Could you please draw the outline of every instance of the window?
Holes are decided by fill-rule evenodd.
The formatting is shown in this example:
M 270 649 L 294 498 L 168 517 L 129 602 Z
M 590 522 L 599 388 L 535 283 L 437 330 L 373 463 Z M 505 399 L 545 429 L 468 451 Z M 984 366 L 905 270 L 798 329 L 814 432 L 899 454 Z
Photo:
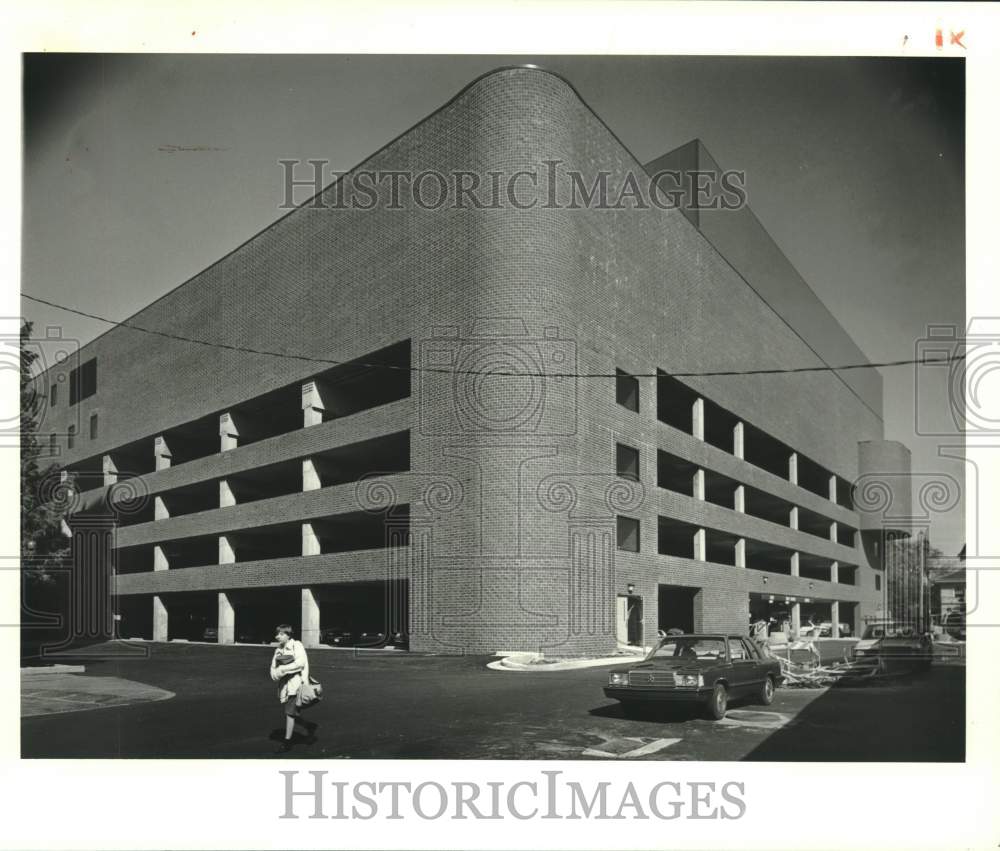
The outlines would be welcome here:
M 637 519 L 621 516 L 617 516 L 617 545 L 618 549 L 631 552 L 639 552 L 639 522 Z
M 746 652 L 741 642 L 737 639 L 730 638 L 729 643 L 730 659 L 735 662 L 745 660 L 747 657 Z
M 637 449 L 621 444 L 616 444 L 616 471 L 618 476 L 636 481 L 639 481 L 639 453 Z
M 67 431 L 67 449 L 73 449 L 75 445 L 76 427 L 75 425 L 69 425 Z
M 639 386 L 638 379 L 620 369 L 616 369 L 616 403 L 633 411 L 638 412 L 639 408 Z
M 747 655 L 746 658 L 753 660 L 761 658 L 760 652 L 755 644 L 750 640 L 743 638 L 741 640 Z
M 50 387 L 50 396 L 49 403 L 50 407 L 55 407 L 57 403 L 58 393 L 57 395 L 58 385 L 54 383 Z
M 90 439 L 95 440 L 98 436 L 98 413 L 91 413 L 89 424 Z
M 56 456 L 57 452 L 57 436 L 55 433 L 51 433 L 49 439 L 49 454 L 54 457 Z
M 881 588 L 881 575 L 877 574 L 875 576 L 875 590 L 880 592 Z
M 70 405 L 75 405 L 80 401 L 94 395 L 97 389 L 97 379 L 96 358 L 92 358 L 77 368 L 70 371 Z

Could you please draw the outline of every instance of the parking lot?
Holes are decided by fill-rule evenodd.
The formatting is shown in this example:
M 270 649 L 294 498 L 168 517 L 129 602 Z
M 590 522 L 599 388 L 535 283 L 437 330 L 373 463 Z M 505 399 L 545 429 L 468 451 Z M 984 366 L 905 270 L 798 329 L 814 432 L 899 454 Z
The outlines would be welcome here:
M 293 757 L 341 758 L 782 760 L 794 761 L 962 761 L 965 748 L 965 672 L 962 666 L 933 667 L 929 672 L 863 687 L 816 690 L 779 689 L 771 707 L 733 704 L 725 720 L 716 723 L 680 707 L 629 720 L 601 691 L 610 667 L 539 673 L 496 672 L 486 669 L 487 657 L 436 657 L 381 650 L 360 652 L 330 649 L 310 651 L 312 673 L 325 685 L 325 700 L 307 713 L 319 726 L 316 743 L 295 745 Z M 268 672 L 270 647 L 149 644 L 150 657 L 86 662 L 89 691 L 101 692 L 91 678 L 125 680 L 173 693 L 173 698 L 21 718 L 23 757 L 262 757 L 272 755 L 282 716 Z

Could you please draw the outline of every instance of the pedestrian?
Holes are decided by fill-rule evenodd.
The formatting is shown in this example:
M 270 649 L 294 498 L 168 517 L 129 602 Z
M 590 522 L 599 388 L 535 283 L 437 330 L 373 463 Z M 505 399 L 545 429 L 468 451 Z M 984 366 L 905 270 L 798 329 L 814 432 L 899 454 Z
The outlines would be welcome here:
M 303 642 L 293 639 L 293 626 L 286 624 L 277 625 L 275 637 L 278 645 L 271 662 L 270 672 L 271 680 L 278 683 L 278 697 L 283 707 L 285 722 L 284 737 L 277 751 L 284 754 L 291 750 L 293 736 L 297 732 L 304 736 L 307 743 L 315 741 L 313 733 L 317 725 L 300 719 L 301 709 L 299 702 L 299 695 L 303 681 L 308 681 L 309 673 L 309 662 Z M 302 726 L 302 731 L 295 730 L 297 726 Z

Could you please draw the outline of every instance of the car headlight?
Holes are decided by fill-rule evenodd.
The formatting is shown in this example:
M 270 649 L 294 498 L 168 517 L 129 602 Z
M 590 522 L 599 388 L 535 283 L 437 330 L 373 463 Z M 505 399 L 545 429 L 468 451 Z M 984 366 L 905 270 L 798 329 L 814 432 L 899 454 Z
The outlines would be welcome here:
M 609 679 L 609 684 L 613 686 L 628 685 L 628 672 L 611 672 Z
M 675 686 L 688 687 L 699 687 L 703 685 L 703 677 L 699 674 L 684 674 L 674 672 L 674 680 Z

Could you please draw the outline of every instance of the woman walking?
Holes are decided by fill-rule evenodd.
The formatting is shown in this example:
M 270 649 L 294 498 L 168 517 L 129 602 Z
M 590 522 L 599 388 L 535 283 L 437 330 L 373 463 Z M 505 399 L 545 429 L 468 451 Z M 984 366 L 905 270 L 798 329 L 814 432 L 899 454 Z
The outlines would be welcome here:
M 290 751 L 297 724 L 301 724 L 308 744 L 316 740 L 313 734 L 317 724 L 300 720 L 301 709 L 298 699 L 303 682 L 308 682 L 309 672 L 309 664 L 304 645 L 293 638 L 293 627 L 287 624 L 281 624 L 276 629 L 276 640 L 278 645 L 273 656 L 270 669 L 271 680 L 279 684 L 278 697 L 284 709 L 285 725 L 284 739 L 278 749 L 277 753 L 286 753 Z

